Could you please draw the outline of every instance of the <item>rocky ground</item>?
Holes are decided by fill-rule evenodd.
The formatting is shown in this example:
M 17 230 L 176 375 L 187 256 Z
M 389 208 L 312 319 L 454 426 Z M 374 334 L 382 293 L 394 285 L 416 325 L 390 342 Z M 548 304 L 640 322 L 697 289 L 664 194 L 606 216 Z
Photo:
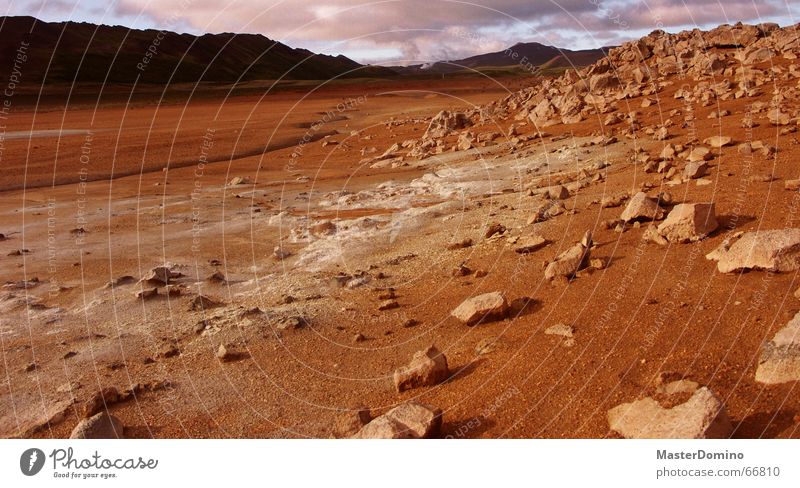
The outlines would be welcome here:
M 286 137 L 308 143 L 286 145 L 204 164 L 205 150 L 236 154 L 238 114 L 227 121 L 224 151 L 214 147 L 215 132 L 195 131 L 195 144 L 181 146 L 182 164 L 170 168 L 143 164 L 139 174 L 109 180 L 54 179 L 65 184 L 7 190 L 0 195 L 4 284 L 0 297 L 4 388 L 0 401 L 0 436 L 22 437 L 797 437 L 800 432 L 798 305 L 800 167 L 797 134 L 800 112 L 800 30 L 763 24 L 668 34 L 659 32 L 612 50 L 607 59 L 557 78 L 529 80 L 520 91 L 496 87 L 447 92 L 446 84 L 373 94 L 315 101 L 322 123 Z M 134 171 L 137 160 L 113 145 L 95 144 L 89 154 L 80 152 L 86 138 L 78 133 L 68 144 L 78 176 L 82 153 L 104 169 L 96 151 L 120 152 Z M 21 180 L 6 173 L 8 189 Z

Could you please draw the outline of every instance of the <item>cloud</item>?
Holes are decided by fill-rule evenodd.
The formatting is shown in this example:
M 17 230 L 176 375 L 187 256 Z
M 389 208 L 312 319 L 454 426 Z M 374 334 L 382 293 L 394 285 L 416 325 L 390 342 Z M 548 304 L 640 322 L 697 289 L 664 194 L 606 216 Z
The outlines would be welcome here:
M 196 33 L 213 32 L 260 33 L 293 46 L 329 53 L 357 53 L 354 57 L 359 60 L 370 59 L 386 62 L 420 63 L 445 59 L 457 59 L 480 53 L 500 50 L 517 42 L 536 41 L 576 49 L 607 45 L 638 37 L 657 28 L 673 31 L 697 26 L 706 28 L 720 23 L 778 21 L 784 25 L 797 22 L 793 16 L 799 12 L 795 2 L 782 0 L 428 0 L 118 0 L 112 7 L 117 18 L 135 22 L 136 26 L 168 28 Z M 37 0 L 54 5 L 65 0 Z M 91 4 L 101 0 L 82 0 Z

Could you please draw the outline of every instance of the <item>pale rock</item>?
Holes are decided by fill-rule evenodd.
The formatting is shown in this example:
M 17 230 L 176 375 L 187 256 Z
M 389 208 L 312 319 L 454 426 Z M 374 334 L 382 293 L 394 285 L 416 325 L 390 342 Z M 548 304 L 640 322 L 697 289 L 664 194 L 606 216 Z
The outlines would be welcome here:
M 670 408 L 664 408 L 655 400 L 649 397 L 633 402 L 619 405 L 608 411 L 608 421 L 611 429 L 626 438 L 641 439 L 706 439 L 728 438 L 732 432 L 732 427 L 720 399 L 706 387 L 701 387 L 695 391 L 687 401 Z
M 416 439 L 431 438 L 437 436 L 441 427 L 442 413 L 440 409 L 415 402 L 408 402 L 394 408 L 366 424 L 354 437 L 361 439 Z
M 507 315 L 509 308 L 508 303 L 504 295 L 500 292 L 490 292 L 470 298 L 461 303 L 456 309 L 451 312 L 451 315 L 464 323 L 471 325 L 484 320 L 503 319 Z
M 707 259 L 717 261 L 717 267 L 720 272 L 727 273 L 749 269 L 765 270 L 776 272 L 789 272 L 800 269 L 800 229 L 794 228 L 754 231 L 745 233 L 733 243 L 726 241 L 718 248 L 707 255 Z
M 699 241 L 717 229 L 719 225 L 715 214 L 715 205 L 711 203 L 697 203 L 695 204 L 680 204 L 675 206 L 667 216 L 666 220 L 658 226 L 658 233 L 670 242 L 682 243 Z
M 663 218 L 664 214 L 663 210 L 656 201 L 650 198 L 643 192 L 637 192 L 631 199 L 620 217 L 623 221 L 628 222 L 635 220 L 659 220 Z
M 393 379 L 396 390 L 399 392 L 410 389 L 427 386 L 433 386 L 447 379 L 449 375 L 449 370 L 446 357 L 435 346 L 431 346 L 414 354 L 410 363 L 396 370 L 393 375 Z

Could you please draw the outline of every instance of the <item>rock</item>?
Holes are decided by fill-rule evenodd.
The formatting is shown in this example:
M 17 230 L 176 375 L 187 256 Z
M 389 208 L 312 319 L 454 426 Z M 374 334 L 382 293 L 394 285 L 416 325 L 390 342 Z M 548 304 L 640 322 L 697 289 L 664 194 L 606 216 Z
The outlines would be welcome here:
M 282 331 L 289 330 L 296 330 L 300 329 L 304 327 L 309 324 L 309 319 L 301 315 L 294 315 L 290 316 L 282 317 L 276 320 L 275 328 Z
M 693 162 L 689 162 L 684 169 L 683 176 L 687 179 L 693 179 L 700 178 L 705 175 L 708 168 L 707 162 L 699 161 L 695 161 Z
M 715 205 L 711 203 L 699 203 L 695 204 L 677 204 L 668 215 L 665 221 L 658 226 L 658 233 L 670 242 L 681 243 L 693 242 L 701 240 L 717 229 L 719 225 L 715 215 Z
M 249 179 L 245 177 L 238 177 L 238 176 L 232 178 L 229 183 L 229 186 L 234 186 L 241 185 L 249 183 Z
M 222 272 L 218 271 L 217 271 L 210 275 L 207 279 L 207 281 L 214 283 L 226 283 L 227 281 L 225 276 Z
M 364 426 L 354 437 L 361 439 L 416 439 L 431 438 L 438 435 L 441 425 L 442 411 L 436 408 L 415 402 L 409 402 L 400 405 L 373 420 Z
M 399 303 L 395 300 L 393 300 L 389 299 L 384 301 L 379 305 L 378 310 L 380 311 L 384 311 L 398 308 L 400 307 Z
M 210 298 L 203 295 L 198 295 L 189 301 L 189 311 L 203 311 L 212 308 L 217 307 L 221 305 L 220 303 Z
M 123 438 L 123 426 L 120 420 L 106 412 L 101 412 L 87 419 L 82 420 L 72 431 L 70 435 L 70 439 L 119 439 Z
M 657 129 L 656 129 L 653 135 L 654 140 L 658 141 L 662 141 L 668 139 L 669 137 L 669 133 L 667 128 L 665 127 L 661 127 Z
M 714 136 L 706 139 L 703 142 L 708 145 L 715 148 L 721 148 L 730 145 L 732 141 L 731 137 L 723 136 Z
M 551 187 L 547 190 L 547 194 L 548 198 L 556 200 L 562 200 L 566 199 L 570 197 L 570 193 L 565 187 L 561 185 L 554 186 L 556 187 Z
M 116 387 L 106 387 L 92 395 L 83 405 L 80 412 L 83 418 L 89 418 L 102 411 L 104 411 L 110 406 L 116 403 L 120 400 L 120 394 Z
M 545 329 L 544 333 L 548 335 L 556 335 L 569 338 L 572 338 L 574 334 L 574 328 L 568 324 L 559 323 Z
M 431 138 L 441 138 L 456 130 L 463 129 L 471 123 L 464 113 L 452 112 L 446 110 L 442 110 L 437 115 L 433 117 L 423 137 L 424 139 Z
M 800 312 L 798 312 L 788 324 L 777 332 L 773 338 L 762 346 L 761 354 L 755 376 L 756 381 L 767 384 L 776 384 L 800 380 Z
M 628 194 L 618 194 L 611 196 L 604 196 L 601 201 L 601 208 L 614 208 L 619 206 L 628 199 Z
M 732 427 L 719 398 L 705 386 L 696 390 L 687 401 L 670 408 L 664 408 L 655 400 L 649 397 L 633 402 L 619 405 L 608 411 L 608 421 L 611 429 L 626 438 L 641 439 L 677 439 L 728 438 L 732 432 Z
M 433 386 L 447 379 L 449 375 L 449 371 L 446 357 L 435 346 L 431 346 L 414 354 L 410 363 L 398 369 L 394 372 L 393 379 L 395 387 L 398 392 L 414 388 L 428 386 Z
M 291 256 L 292 254 L 289 250 L 285 250 L 280 246 L 275 246 L 273 253 L 274 258 L 278 260 L 283 260 Z
M 489 225 L 484 233 L 484 237 L 487 239 L 497 234 L 502 234 L 506 232 L 506 227 L 501 224 L 495 222 Z
M 469 298 L 460 304 L 456 309 L 451 312 L 451 315 L 466 324 L 472 325 L 485 320 L 486 321 L 497 320 L 505 318 L 509 308 L 508 303 L 504 295 L 500 292 L 492 292 Z
M 220 360 L 224 362 L 228 362 L 234 360 L 234 355 L 224 344 L 220 344 L 216 352 L 216 357 Z
M 158 290 L 155 286 L 154 288 L 143 289 L 135 293 L 136 298 L 139 298 L 143 300 L 147 300 L 155 298 L 158 296 Z
M 631 199 L 620 217 L 623 221 L 628 222 L 635 220 L 659 220 L 663 218 L 664 214 L 663 210 L 656 201 L 650 198 L 643 192 L 637 192 Z
M 516 253 L 525 254 L 532 253 L 542 248 L 547 245 L 549 241 L 544 238 L 540 236 L 526 236 L 517 241 L 515 249 L 514 249 Z
M 776 272 L 788 272 L 800 269 L 800 229 L 791 228 L 787 229 L 754 231 L 745 233 L 733 243 L 726 242 L 706 256 L 707 259 L 718 261 L 717 266 L 719 272 L 726 273 L 749 269 L 765 270 Z
M 791 121 L 791 117 L 786 113 L 781 112 L 781 110 L 777 108 L 773 108 L 768 113 L 768 118 L 769 122 L 773 125 L 780 126 L 784 126 L 788 125 Z
M 785 189 L 791 191 L 796 191 L 800 190 L 800 179 L 795 179 L 791 180 L 786 180 L 785 183 Z
M 467 248 L 472 246 L 473 244 L 473 240 L 469 238 L 465 238 L 465 239 L 459 242 L 452 243 L 448 244 L 446 248 L 449 250 L 455 250 Z
M 699 146 L 693 149 L 689 154 L 687 158 L 688 162 L 697 162 L 710 160 L 713 156 L 707 147 Z
M 455 277 L 461 277 L 470 275 L 473 271 L 468 267 L 462 263 L 454 269 L 453 270 L 451 274 Z
M 353 410 L 349 410 L 337 416 L 336 422 L 334 428 L 334 435 L 338 438 L 348 438 L 356 434 L 367 424 L 372 420 L 370 412 L 367 408 L 360 407 Z
M 114 288 L 119 286 L 123 286 L 133 284 L 137 281 L 133 276 L 126 275 L 114 279 L 109 282 L 104 286 L 107 288 Z
M 545 278 L 551 280 L 557 277 L 561 277 L 572 278 L 577 272 L 585 267 L 589 260 L 590 256 L 590 249 L 592 244 L 591 233 L 588 231 L 583 240 L 565 251 L 548 264 L 545 270 Z
M 151 269 L 149 273 L 142 279 L 145 281 L 152 284 L 165 285 L 169 284 L 171 279 L 182 277 L 181 273 L 171 271 L 167 266 L 160 266 Z

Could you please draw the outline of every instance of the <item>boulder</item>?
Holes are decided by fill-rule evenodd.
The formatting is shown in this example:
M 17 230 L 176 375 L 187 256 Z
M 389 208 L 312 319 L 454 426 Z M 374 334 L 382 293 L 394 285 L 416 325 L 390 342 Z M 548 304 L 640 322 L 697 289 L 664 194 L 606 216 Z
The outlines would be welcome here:
M 525 236 L 520 239 L 516 242 L 515 252 L 522 254 L 527 254 L 532 253 L 542 248 L 547 245 L 549 241 L 541 236 L 535 235 L 537 236 Z
M 508 303 L 504 295 L 500 292 L 492 292 L 469 298 L 461 303 L 456 309 L 451 312 L 451 315 L 466 324 L 472 325 L 481 321 L 486 320 L 486 321 L 503 319 L 507 315 L 509 308 Z
M 447 379 L 449 375 L 449 370 L 446 357 L 434 346 L 429 347 L 414 354 L 410 363 L 396 370 L 393 376 L 394 385 L 398 392 L 414 388 L 435 385 Z
M 666 220 L 658 226 L 658 233 L 670 242 L 682 243 L 699 241 L 717 229 L 719 225 L 715 215 L 715 205 L 711 203 L 697 203 L 695 204 L 680 204 L 675 206 L 667 216 Z
M 695 179 L 703 177 L 706 173 L 708 166 L 704 161 L 695 161 L 687 163 L 684 169 L 683 176 L 687 179 Z
M 702 142 L 714 148 L 719 148 L 730 145 L 732 141 L 731 137 L 723 136 L 714 136 L 706 139 Z
M 690 162 L 694 162 L 705 161 L 712 159 L 713 156 L 708 148 L 701 146 L 693 148 L 686 159 Z
M 788 324 L 777 332 L 773 338 L 762 346 L 761 354 L 755 376 L 756 381 L 767 384 L 776 384 L 800 380 L 800 312 L 798 312 Z
M 688 400 L 671 408 L 662 407 L 655 399 L 649 397 L 630 403 L 621 404 L 609 410 L 607 415 L 610 428 L 626 438 L 641 439 L 677 439 L 728 438 L 732 432 L 732 427 L 719 398 L 706 387 L 701 387 L 694 392 Z
M 707 259 L 717 261 L 718 270 L 723 273 L 752 269 L 764 270 L 776 272 L 788 272 L 800 269 L 800 229 L 790 228 L 788 229 L 764 230 L 744 233 L 739 239 L 732 243 L 728 241 L 724 242 L 721 246 L 707 255 Z
M 360 439 L 416 439 L 431 438 L 437 436 L 441 427 L 442 413 L 440 409 L 416 402 L 407 402 L 396 407 L 366 424 L 354 437 Z
M 119 439 L 123 438 L 123 426 L 120 420 L 104 411 L 83 420 L 73 429 L 70 435 L 70 439 Z
M 650 198 L 643 192 L 637 192 L 631 199 L 620 217 L 623 221 L 627 222 L 635 220 L 659 220 L 663 218 L 664 214 L 663 210 L 656 201 Z
M 565 187 L 561 185 L 557 185 L 548 189 L 546 195 L 551 199 L 558 200 L 562 200 L 566 199 L 570 197 L 570 193 Z
M 591 232 L 587 232 L 582 241 L 573 246 L 565 251 L 548 264 L 545 270 L 545 278 L 551 280 L 557 277 L 561 277 L 572 278 L 577 272 L 585 267 L 589 260 L 590 250 L 592 243 Z
M 145 281 L 152 284 L 163 285 L 169 284 L 172 279 L 181 277 L 182 273 L 174 272 L 168 267 L 162 266 L 152 268 L 149 272 L 143 279 Z

